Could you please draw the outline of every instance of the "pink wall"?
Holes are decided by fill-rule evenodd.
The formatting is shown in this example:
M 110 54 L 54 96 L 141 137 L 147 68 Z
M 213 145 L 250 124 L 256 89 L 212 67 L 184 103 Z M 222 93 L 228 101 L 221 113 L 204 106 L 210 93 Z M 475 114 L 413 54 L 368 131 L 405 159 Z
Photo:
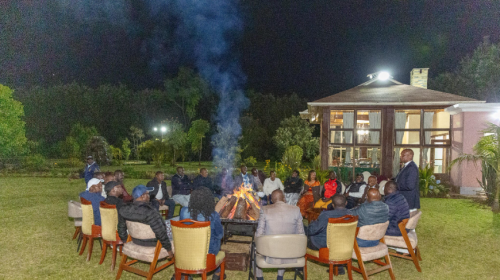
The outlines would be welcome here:
M 485 127 L 488 122 L 493 122 L 498 124 L 498 121 L 491 112 L 462 112 L 452 116 L 452 138 L 451 161 L 463 153 L 468 154 L 473 154 L 473 147 L 484 134 L 481 132 Z M 466 162 L 460 165 L 455 165 L 450 172 L 450 179 L 453 184 L 461 187 L 461 193 L 465 193 L 474 192 L 474 190 L 480 188 L 477 179 L 481 180 L 481 167 L 479 162 L 475 164 L 471 162 Z

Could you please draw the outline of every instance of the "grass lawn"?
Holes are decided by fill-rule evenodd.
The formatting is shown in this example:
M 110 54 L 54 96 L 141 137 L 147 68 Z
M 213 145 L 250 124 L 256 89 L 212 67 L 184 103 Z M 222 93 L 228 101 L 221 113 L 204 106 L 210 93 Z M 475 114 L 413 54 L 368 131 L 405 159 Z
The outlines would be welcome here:
M 100 254 L 99 245 L 94 246 L 94 252 L 90 262 L 85 262 L 85 256 L 76 254 L 76 241 L 71 239 L 74 231 L 73 222 L 67 218 L 67 200 L 78 200 L 78 193 L 84 189 L 83 180 L 67 181 L 69 179 L 25 177 L 21 178 L 7 177 L 0 179 L 0 237 L 0 261 L 2 265 L 0 272 L 0 279 L 114 279 L 117 271 L 109 272 L 110 260 L 109 252 L 103 265 L 98 265 Z M 467 200 L 437 199 L 421 199 L 423 215 L 417 230 L 423 260 L 421 264 L 423 273 L 418 273 L 411 261 L 391 258 L 397 279 L 500 279 L 500 215 L 494 215 L 489 209 Z M 326 267 L 312 262 L 308 262 L 309 279 L 327 279 Z M 155 275 L 153 279 L 170 279 L 173 273 L 173 266 Z M 227 271 L 227 279 L 246 279 L 248 273 Z M 137 183 L 146 183 L 146 180 L 125 180 L 129 192 Z M 145 279 L 124 271 L 121 279 Z M 382 272 L 369 279 L 390 279 L 388 272 Z M 270 270 L 265 273 L 265 279 L 276 279 L 276 272 Z M 286 272 L 285 279 L 294 278 L 291 272 Z M 359 274 L 354 273 L 354 279 L 362 279 Z M 334 279 L 347 279 L 346 275 Z

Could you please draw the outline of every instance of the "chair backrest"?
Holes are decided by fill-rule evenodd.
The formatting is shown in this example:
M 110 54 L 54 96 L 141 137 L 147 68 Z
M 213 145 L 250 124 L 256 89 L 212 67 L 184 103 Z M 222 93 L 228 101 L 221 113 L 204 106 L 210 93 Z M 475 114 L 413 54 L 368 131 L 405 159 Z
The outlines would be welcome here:
M 149 225 L 138 222 L 128 221 L 126 221 L 127 229 L 130 236 L 136 239 L 152 239 L 157 237 Z
M 379 190 L 380 194 L 384 195 L 384 192 L 385 186 L 388 181 L 386 180 L 382 180 L 379 184 Z
M 327 229 L 327 246 L 329 250 L 329 259 L 333 261 L 341 261 L 350 259 L 352 255 L 358 220 L 357 216 L 348 215 L 338 218 L 329 218 Z
M 72 218 L 82 218 L 82 211 L 81 204 L 78 202 L 71 200 L 69 201 L 68 202 L 68 216 Z
M 178 221 L 171 221 L 172 234 L 176 251 L 175 256 L 175 267 L 180 269 L 191 270 L 200 270 L 206 268 L 207 256 L 209 248 L 211 231 L 210 222 L 200 222 L 188 219 Z
M 101 226 L 101 232 L 103 240 L 112 241 L 117 241 L 116 236 L 118 220 L 118 215 L 116 205 L 112 205 L 105 203 L 103 200 L 100 204 Z
M 364 180 L 367 184 L 368 183 L 368 179 L 371 175 L 371 173 L 367 171 L 363 171 L 365 172 L 362 172 L 363 178 L 364 176 Z
M 276 258 L 299 258 L 304 257 L 306 253 L 307 243 L 307 239 L 306 235 L 302 234 L 279 234 L 275 235 L 266 235 L 255 238 L 256 249 L 258 253 L 264 256 Z
M 380 223 L 372 225 L 367 225 L 360 227 L 357 237 L 361 239 L 368 240 L 379 240 L 384 237 L 388 227 L 389 223 L 389 221 L 388 221 L 384 223 Z
M 82 216 L 82 233 L 87 235 L 91 235 L 92 233 L 92 225 L 94 225 L 94 217 L 93 208 L 91 202 L 83 198 L 80 198 L 81 202 Z
M 423 213 L 419 210 L 416 211 L 412 212 L 411 211 L 410 217 L 406 225 L 406 229 L 415 229 L 422 214 Z

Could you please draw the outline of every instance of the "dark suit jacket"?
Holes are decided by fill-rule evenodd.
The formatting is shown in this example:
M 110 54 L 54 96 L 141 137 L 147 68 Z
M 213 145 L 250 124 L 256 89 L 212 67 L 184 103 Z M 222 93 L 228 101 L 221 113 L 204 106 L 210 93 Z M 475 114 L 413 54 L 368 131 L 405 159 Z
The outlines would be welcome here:
M 151 201 L 155 199 L 157 194 L 158 194 L 159 188 L 159 184 L 160 184 L 156 178 L 156 176 L 154 179 L 147 183 L 146 187 L 153 187 L 154 189 L 154 190 L 150 192 L 150 199 Z M 162 180 L 161 185 L 163 196 L 162 200 L 163 199 L 168 200 L 169 198 L 169 193 L 168 195 L 166 184 L 164 180 L 163 182 Z
M 395 179 L 396 183 L 397 182 L 399 193 L 404 196 L 409 206 L 409 209 L 419 209 L 420 207 L 419 177 L 419 171 L 417 165 L 412 161 L 405 167 L 399 172 Z

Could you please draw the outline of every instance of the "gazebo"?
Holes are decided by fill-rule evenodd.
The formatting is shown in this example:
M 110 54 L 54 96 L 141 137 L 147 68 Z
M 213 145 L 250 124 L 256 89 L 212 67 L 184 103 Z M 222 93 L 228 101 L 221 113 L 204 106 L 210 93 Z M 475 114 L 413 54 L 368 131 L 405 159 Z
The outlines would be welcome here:
M 420 166 L 431 164 L 437 177 L 451 181 L 456 185 L 467 188 L 463 192 L 475 190 L 479 186 L 475 180 L 466 182 L 459 177 L 451 178 L 450 174 L 460 175 L 461 167 L 454 167 L 455 172 L 448 169 L 450 160 L 463 152 L 472 152 L 472 147 L 479 138 L 478 132 L 483 127 L 476 125 L 490 115 L 484 113 L 487 104 L 483 101 L 443 92 L 427 89 L 428 68 L 414 68 L 411 72 L 410 86 L 394 80 L 388 73 L 379 72 L 368 75 L 369 80 L 361 85 L 309 103 L 307 110 L 300 113 L 301 117 L 321 126 L 320 148 L 321 168 L 335 170 L 343 181 L 350 181 L 355 174 L 365 171 L 390 178 L 396 175 L 400 168 L 399 154 L 402 149 L 410 148 L 415 152 L 414 161 Z M 483 113 L 473 115 L 475 126 L 470 130 L 463 127 L 467 122 L 467 113 L 478 110 Z M 467 171 L 473 172 L 473 178 L 481 171 L 473 167 Z M 462 141 L 467 137 L 476 139 L 475 143 Z M 490 107 L 490 111 L 495 111 L 497 106 Z M 466 136 L 468 132 L 476 134 Z

